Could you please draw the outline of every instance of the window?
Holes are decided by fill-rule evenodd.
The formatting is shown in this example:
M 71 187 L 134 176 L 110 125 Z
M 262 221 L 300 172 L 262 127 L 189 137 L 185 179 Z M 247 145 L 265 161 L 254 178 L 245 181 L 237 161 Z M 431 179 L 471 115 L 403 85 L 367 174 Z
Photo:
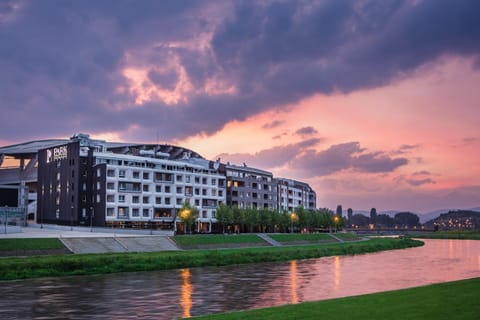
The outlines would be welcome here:
M 223 190 L 219 190 L 218 192 L 218 196 L 221 197 L 223 197 Z
M 114 215 L 114 208 L 107 208 L 107 216 L 109 217 L 113 217 Z
M 96 197 L 96 202 L 99 203 L 101 202 L 101 198 L 100 194 L 97 194 Z
M 181 175 L 177 175 L 176 178 L 177 183 L 178 182 L 182 182 L 183 180 L 183 176 Z
M 132 196 L 132 203 L 139 203 L 139 196 Z
M 99 168 L 97 168 L 97 177 L 101 177 L 101 169 Z
M 216 185 L 216 179 L 211 179 L 211 183 L 212 185 Z
M 107 176 L 110 177 L 115 177 L 115 171 L 113 169 L 109 169 L 108 171 L 107 169 Z
M 156 197 L 155 200 L 156 205 L 157 204 L 161 204 L 162 202 L 162 198 L 160 197 Z
M 179 194 L 181 194 L 182 193 L 182 189 L 184 188 L 181 187 L 177 187 L 176 189 L 176 193 Z
M 140 173 L 138 171 L 134 171 L 132 176 L 133 176 L 134 179 L 139 179 L 140 177 Z
M 149 173 L 148 172 L 144 172 L 143 175 L 143 179 L 147 180 L 150 179 Z
M 125 202 L 125 195 L 119 195 L 118 198 L 118 202 L 122 202 L 121 203 Z
M 118 218 L 120 218 L 127 219 L 128 217 L 129 212 L 128 207 L 119 207 L 118 210 Z
M 96 186 L 97 190 L 101 190 L 101 185 L 100 181 L 97 181 L 97 185 Z
M 212 218 L 216 218 L 216 210 L 212 210 Z
M 109 182 L 108 184 L 107 182 L 107 189 L 112 190 L 116 189 L 115 188 L 115 184 L 113 182 Z
M 185 196 L 192 196 L 192 187 L 187 186 L 186 188 L 185 186 Z
M 143 209 L 143 217 L 149 217 L 150 216 L 149 211 L 149 209 Z
M 82 208 L 82 218 L 86 218 L 86 208 Z
M 199 199 L 195 199 L 195 206 L 198 206 L 196 207 L 200 206 L 200 202 Z
M 143 186 L 143 190 L 144 192 L 148 192 L 149 190 L 149 185 L 148 184 L 144 184 Z
M 165 191 L 163 192 L 167 193 L 171 193 L 171 191 L 170 186 L 165 186 L 164 190 L 165 188 Z
M 188 174 L 186 177 L 186 183 L 190 183 L 191 178 Z
M 207 184 L 207 178 L 203 177 L 205 178 L 202 178 L 202 184 Z
M 149 197 L 147 196 L 145 197 L 143 197 L 143 202 L 144 204 L 148 204 L 149 202 Z
M 74 178 L 75 176 L 75 172 L 73 169 L 71 172 L 71 177 Z
M 171 201 L 170 198 L 165 198 L 165 203 L 166 205 L 170 205 Z
M 125 178 L 125 170 L 119 170 L 119 177 L 121 178 Z
M 178 205 L 182 205 L 182 198 L 176 198 L 176 204 Z
M 161 185 L 156 185 L 156 189 L 155 189 L 157 193 L 163 192 L 162 191 Z
M 199 177 L 195 177 L 195 183 L 198 184 L 200 183 L 200 178 Z
M 139 217 L 139 209 L 137 208 L 133 208 L 132 211 L 132 217 Z
M 59 172 L 58 171 L 56 177 L 57 181 L 60 181 L 61 177 L 61 173 Z
M 114 195 L 107 195 L 107 202 L 112 203 L 110 202 L 114 202 Z

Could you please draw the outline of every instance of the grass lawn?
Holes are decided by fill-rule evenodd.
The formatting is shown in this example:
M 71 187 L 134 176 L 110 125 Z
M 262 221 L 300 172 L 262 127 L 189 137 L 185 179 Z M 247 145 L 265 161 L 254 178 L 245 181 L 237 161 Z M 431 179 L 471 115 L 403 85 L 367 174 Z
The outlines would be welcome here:
M 56 249 L 60 249 L 65 248 L 61 241 L 55 238 L 46 238 L 30 239 L 24 238 L 26 239 L 0 239 L 0 251 L 30 250 L 39 250 Z
M 355 234 L 351 233 L 335 233 L 335 236 L 345 241 L 353 241 L 362 239 L 363 238 Z
M 437 231 L 439 232 L 427 233 L 420 233 L 416 234 L 414 233 L 410 234 L 410 236 L 418 238 L 437 239 L 452 239 L 475 240 L 480 240 L 480 231 Z
M 471 279 L 408 289 L 344 298 L 276 307 L 200 317 L 194 319 L 212 319 L 217 320 L 240 319 L 249 319 L 278 320 L 297 319 L 360 320 L 406 320 L 450 320 L 454 319 L 471 320 L 476 320 L 480 318 L 480 305 L 478 298 L 480 294 L 480 278 Z
M 299 246 L 277 247 L 258 247 L 234 249 L 173 251 L 139 253 L 99 254 L 73 255 L 46 256 L 0 259 L 0 280 L 9 280 L 40 277 L 95 274 L 136 271 L 146 271 L 185 268 L 207 266 L 217 266 L 234 264 L 276 261 L 285 261 L 336 255 L 358 254 L 385 250 L 398 249 L 424 245 L 421 241 L 406 238 L 402 239 L 396 238 L 376 238 L 368 241 L 348 243 L 334 243 Z
M 170 238 L 179 245 L 184 246 L 204 245 L 213 244 L 252 243 L 262 243 L 265 241 L 256 235 L 244 234 L 237 235 L 236 234 L 232 235 L 189 235 L 175 236 Z
M 279 234 L 269 235 L 270 237 L 276 241 L 283 243 L 293 242 L 297 242 L 301 241 L 305 242 L 332 241 L 336 241 L 326 233 L 313 233 L 309 234 L 305 233 L 306 234 L 296 233 L 292 233 L 290 234 Z

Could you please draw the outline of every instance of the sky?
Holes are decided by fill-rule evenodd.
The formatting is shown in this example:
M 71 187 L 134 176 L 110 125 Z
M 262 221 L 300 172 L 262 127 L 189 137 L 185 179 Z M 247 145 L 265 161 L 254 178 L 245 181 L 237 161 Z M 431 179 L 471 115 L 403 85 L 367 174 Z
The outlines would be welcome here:
M 433 0 L 231 1 L 153 1 L 99 0 L 95 1 L 45 0 L 40 1 L 0 0 L 0 146 L 38 139 L 67 138 L 80 131 L 98 139 L 148 143 L 171 143 L 189 148 L 210 159 L 256 167 L 273 172 L 275 176 L 292 178 L 308 182 L 317 193 L 317 206 L 335 209 L 337 205 L 356 210 L 401 210 L 423 213 L 439 209 L 480 207 L 480 2 L 475 0 Z

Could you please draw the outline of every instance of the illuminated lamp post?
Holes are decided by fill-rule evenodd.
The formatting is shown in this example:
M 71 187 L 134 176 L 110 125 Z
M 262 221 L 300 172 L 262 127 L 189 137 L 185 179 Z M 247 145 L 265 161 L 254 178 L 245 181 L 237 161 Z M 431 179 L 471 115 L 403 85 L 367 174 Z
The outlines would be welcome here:
M 294 211 L 293 214 L 292 212 L 290 216 L 291 222 L 291 233 L 293 233 L 293 223 L 297 221 L 298 220 L 298 216 Z
M 335 228 L 335 233 L 337 233 L 337 225 L 339 221 L 339 218 L 336 214 L 334 218 Z
M 184 222 L 185 226 L 185 233 L 187 229 L 187 224 L 188 222 L 189 224 L 192 213 L 193 212 L 189 209 L 184 209 L 180 211 L 179 215 L 182 221 Z

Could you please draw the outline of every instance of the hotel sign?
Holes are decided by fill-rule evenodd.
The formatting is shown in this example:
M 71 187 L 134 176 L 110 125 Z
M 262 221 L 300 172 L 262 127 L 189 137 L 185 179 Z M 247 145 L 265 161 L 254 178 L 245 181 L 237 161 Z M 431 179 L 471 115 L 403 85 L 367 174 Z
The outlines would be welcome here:
M 59 160 L 67 159 L 68 155 L 68 148 L 67 150 L 68 145 L 66 145 L 62 146 L 56 147 L 52 149 L 47 149 L 47 163 L 48 163 Z

